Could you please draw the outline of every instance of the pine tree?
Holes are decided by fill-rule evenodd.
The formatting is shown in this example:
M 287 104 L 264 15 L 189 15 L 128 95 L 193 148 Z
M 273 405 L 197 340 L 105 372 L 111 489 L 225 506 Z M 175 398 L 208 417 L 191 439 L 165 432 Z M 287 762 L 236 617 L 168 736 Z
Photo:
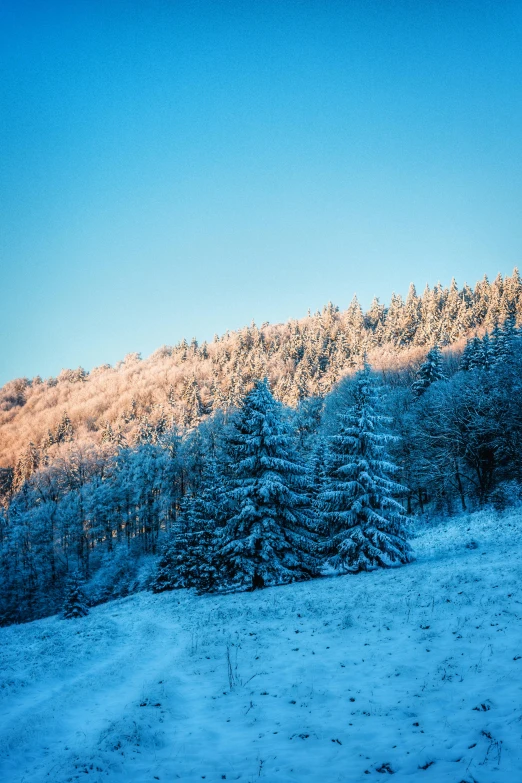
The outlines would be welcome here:
M 328 473 L 328 463 L 329 455 L 327 445 L 325 439 L 320 436 L 316 436 L 314 447 L 307 466 L 308 474 L 307 480 L 311 506 L 316 523 L 317 532 L 321 535 L 325 533 L 325 528 L 322 511 L 321 498 L 323 492 L 325 492 Z
M 215 589 L 221 579 L 215 563 L 215 532 L 209 524 L 192 532 L 189 537 L 189 548 L 187 560 L 187 586 L 195 588 L 198 593 L 210 592 Z
M 159 593 L 185 587 L 183 564 L 187 558 L 188 546 L 188 538 L 186 533 L 178 530 L 176 533 L 172 533 L 163 548 L 151 585 L 152 592 Z
M 312 552 L 314 535 L 306 489 L 306 468 L 298 460 L 294 452 L 288 425 L 284 418 L 281 404 L 275 400 L 266 379 L 257 382 L 245 399 L 237 417 L 233 433 L 228 444 L 233 466 L 233 476 L 228 494 L 229 501 L 234 510 L 220 534 L 218 542 L 217 562 L 228 586 L 242 590 L 307 579 L 317 574 L 317 562 Z
M 486 318 L 489 305 L 490 295 L 490 284 L 487 275 L 484 275 L 483 279 L 476 283 L 474 290 L 473 313 L 474 322 L 478 326 L 483 324 Z
M 386 313 L 385 328 L 385 338 L 397 346 L 404 344 L 404 337 L 402 329 L 402 325 L 404 318 L 404 303 L 401 295 L 393 293 L 391 299 L 390 305 Z
M 12 483 L 15 491 L 19 491 L 22 486 L 33 474 L 38 468 L 40 464 L 41 458 L 39 451 L 31 441 L 29 445 L 18 459 L 14 470 Z
M 175 533 L 171 534 L 163 549 L 151 587 L 152 591 L 157 593 L 180 588 L 195 588 L 199 592 L 207 592 L 213 589 L 219 580 L 218 572 L 215 562 L 215 551 L 216 529 L 224 524 L 224 493 L 222 480 L 218 473 L 215 458 L 207 456 L 205 460 L 200 484 L 193 494 L 187 494 L 183 499 Z
M 412 388 L 413 395 L 418 398 L 424 394 L 431 384 L 443 378 L 442 365 L 442 358 L 440 350 L 436 344 L 428 353 L 425 360 L 417 372 L 417 376 Z
M 443 314 L 442 335 L 442 339 L 445 344 L 453 342 L 455 340 L 465 332 L 461 317 L 462 309 L 462 296 L 455 280 L 453 277 L 447 295 Z
M 81 580 L 78 574 L 74 573 L 69 579 L 66 589 L 63 607 L 63 614 L 65 619 L 73 619 L 86 616 L 89 612 L 86 598 L 83 591 Z
M 481 365 L 485 370 L 489 370 L 492 366 L 495 360 L 493 346 L 490 336 L 487 332 L 482 339 L 481 360 Z
M 507 276 L 504 279 L 502 303 L 501 304 L 501 314 L 504 320 L 513 315 L 516 323 L 517 312 L 520 310 L 519 305 L 521 300 L 522 292 L 522 281 L 518 269 L 514 268 L 511 278 Z
M 481 366 L 481 340 L 475 335 L 467 341 L 466 345 L 462 354 L 460 364 L 461 369 L 465 371 L 473 370 L 477 367 Z
M 188 586 L 196 588 L 198 592 L 209 592 L 218 584 L 220 578 L 215 556 L 218 531 L 224 526 L 226 519 L 226 512 L 227 502 L 225 494 L 223 477 L 219 473 L 215 457 L 207 456 L 204 466 L 201 483 L 195 495 L 191 498 L 189 516 L 189 544 L 187 556 L 187 578 Z
M 493 365 L 498 366 L 509 360 L 511 358 L 515 344 L 515 339 L 517 335 L 514 316 L 510 316 L 504 323 L 502 327 L 496 325 L 492 333 L 491 339 L 492 345 L 492 361 Z
M 113 443 L 115 439 L 113 430 L 110 421 L 106 420 L 101 430 L 101 443 Z
M 386 310 L 385 306 L 380 303 L 378 298 L 374 296 L 370 307 L 365 316 L 365 321 L 366 327 L 369 332 L 368 339 L 372 345 L 381 343 L 382 335 L 384 328 L 385 314 Z
M 310 451 L 312 444 L 316 437 L 321 422 L 321 418 L 324 406 L 324 401 L 321 397 L 315 396 L 311 396 L 300 401 L 295 413 L 294 424 L 300 453 Z
M 65 442 L 69 442 L 73 440 L 74 436 L 74 430 L 71 422 L 66 412 L 64 412 L 61 420 L 57 428 L 55 436 L 55 441 L 58 443 Z
M 371 570 L 377 567 L 388 567 L 411 562 L 412 556 L 408 542 L 407 522 L 402 505 L 392 497 L 405 489 L 391 478 L 398 470 L 388 459 L 386 446 L 391 437 L 382 430 L 387 418 L 377 412 L 377 394 L 370 368 L 366 363 L 364 369 L 358 372 L 353 383 L 353 403 L 346 412 L 338 413 L 338 432 L 329 437 L 330 458 L 326 489 L 322 492 L 320 498 L 326 524 L 332 532 L 327 565 L 340 572 Z
M 186 427 L 192 427 L 197 425 L 200 421 L 205 412 L 205 407 L 201 400 L 199 384 L 194 375 L 192 378 L 186 380 L 184 390 L 182 396 L 182 400 L 184 404 L 184 423 Z
M 419 326 L 420 318 L 420 301 L 417 295 L 415 287 L 411 282 L 405 304 L 403 315 L 402 329 L 403 333 L 403 343 L 408 344 L 413 343 Z

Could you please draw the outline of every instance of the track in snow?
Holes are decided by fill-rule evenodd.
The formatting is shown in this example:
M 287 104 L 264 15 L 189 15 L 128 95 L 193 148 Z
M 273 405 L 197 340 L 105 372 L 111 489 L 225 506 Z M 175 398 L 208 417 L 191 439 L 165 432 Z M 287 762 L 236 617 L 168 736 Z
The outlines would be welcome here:
M 324 580 L 241 595 L 197 597 L 183 591 L 155 596 L 146 593 L 98 607 L 86 618 L 69 622 L 54 618 L 0 630 L 0 779 L 5 783 L 92 781 L 246 781 L 347 783 L 381 779 L 392 772 L 394 781 L 505 783 L 517 780 L 522 764 L 522 632 L 520 516 L 516 512 L 499 519 L 483 512 L 422 531 L 416 541 L 417 562 L 399 570 Z M 466 548 L 472 539 L 478 547 Z

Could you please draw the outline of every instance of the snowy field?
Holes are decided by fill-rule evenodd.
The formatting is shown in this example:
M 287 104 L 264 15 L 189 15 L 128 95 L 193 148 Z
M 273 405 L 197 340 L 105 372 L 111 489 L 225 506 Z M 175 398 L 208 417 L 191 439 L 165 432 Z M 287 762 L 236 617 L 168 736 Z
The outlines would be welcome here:
M 377 780 L 394 773 L 394 781 L 513 783 L 522 780 L 522 626 L 520 512 L 496 518 L 483 512 L 419 531 L 414 544 L 418 561 L 399 570 L 328 579 L 240 595 L 197 597 L 184 591 L 159 595 L 144 593 L 93 609 L 87 618 L 65 622 L 57 617 L 0 630 L 0 779 L 3 783 L 53 781 L 245 781 L 346 783 Z

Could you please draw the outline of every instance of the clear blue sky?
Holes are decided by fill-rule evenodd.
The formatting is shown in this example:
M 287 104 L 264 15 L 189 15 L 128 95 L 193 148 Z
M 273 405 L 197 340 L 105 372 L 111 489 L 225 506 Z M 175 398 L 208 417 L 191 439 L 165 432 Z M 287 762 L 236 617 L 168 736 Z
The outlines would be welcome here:
M 405 294 L 409 283 L 473 282 L 484 274 L 509 273 L 522 259 L 522 1 L 397 0 L 292 1 L 74 0 L 0 0 L 0 198 L 1 329 L 0 384 L 13 377 L 57 374 L 61 368 L 113 363 L 132 350 L 147 354 L 182 337 L 204 339 L 251 322 L 282 321 L 314 311 L 330 300 L 345 308 L 355 292 L 366 307 L 374 294 L 387 301 L 393 290 Z

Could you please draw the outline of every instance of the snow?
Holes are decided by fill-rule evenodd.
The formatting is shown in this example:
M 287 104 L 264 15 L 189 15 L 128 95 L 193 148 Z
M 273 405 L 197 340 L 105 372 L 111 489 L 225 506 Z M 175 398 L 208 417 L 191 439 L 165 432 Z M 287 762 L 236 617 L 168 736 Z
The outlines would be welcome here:
M 520 511 L 500 516 L 483 512 L 443 522 L 423 523 L 414 542 L 417 561 L 403 568 L 313 581 L 245 594 L 197 597 L 186 590 L 160 594 L 143 593 L 92 609 L 88 617 L 66 621 L 57 617 L 0 630 L 0 780 L 4 783 L 33 783 L 41 781 L 194 781 L 349 782 L 378 780 L 393 771 L 395 781 L 503 783 L 518 780 L 522 766 L 522 632 Z

